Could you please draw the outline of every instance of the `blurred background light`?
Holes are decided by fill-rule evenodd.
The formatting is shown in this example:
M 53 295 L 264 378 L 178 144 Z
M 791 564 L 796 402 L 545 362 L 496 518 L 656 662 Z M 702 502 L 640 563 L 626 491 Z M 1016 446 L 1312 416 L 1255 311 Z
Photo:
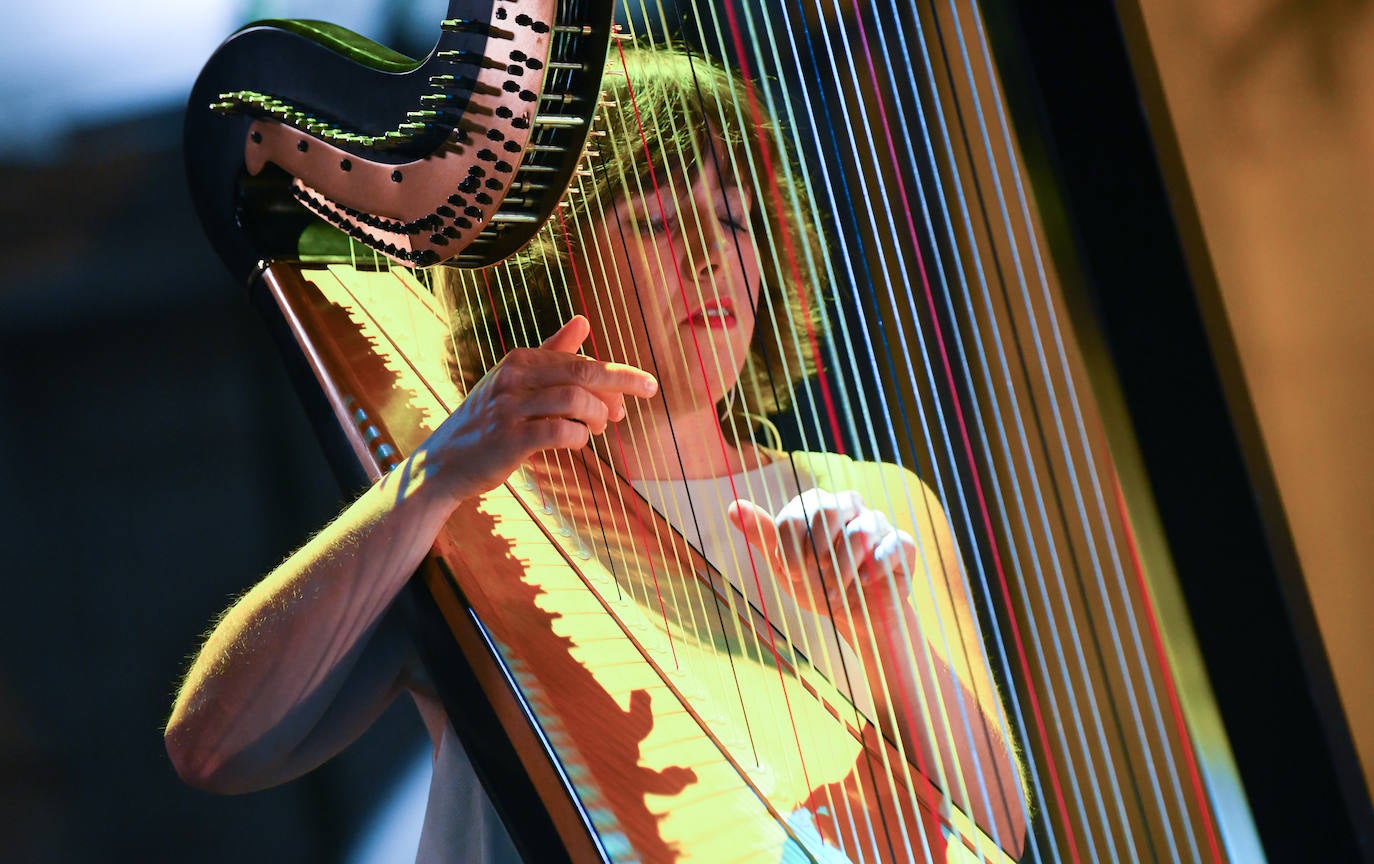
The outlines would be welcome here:
M 0 30 L 0 160 L 12 162 L 44 162 L 60 158 L 72 133 L 136 115 L 180 110 L 199 71 L 219 43 L 244 23 L 272 17 L 315 18 L 330 21 L 413 55 L 426 52 L 432 44 L 447 4 L 442 0 L 256 0 L 200 0 L 190 3 L 139 2 L 102 4 L 91 0 L 53 0 L 47 3 L 20 4 L 6 10 L 4 26 Z

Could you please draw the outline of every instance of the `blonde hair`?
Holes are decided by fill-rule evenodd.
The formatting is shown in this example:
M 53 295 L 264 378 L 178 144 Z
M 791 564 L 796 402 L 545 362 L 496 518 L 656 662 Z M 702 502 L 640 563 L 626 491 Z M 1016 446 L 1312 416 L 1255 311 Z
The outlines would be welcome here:
M 760 291 L 755 329 L 738 383 L 745 399 L 734 405 L 728 393 L 718 407 L 735 422 L 744 421 L 745 405 L 753 415 L 775 414 L 790 407 L 795 384 L 815 371 L 811 348 L 821 331 L 820 302 L 813 280 L 806 279 L 806 261 L 820 261 L 818 229 L 805 215 L 811 213 L 804 188 L 779 171 L 783 164 L 774 129 L 765 122 L 756 123 L 737 107 L 747 105 L 744 81 L 715 62 L 674 48 L 624 46 L 623 53 L 613 48 L 608 61 L 602 91 L 614 110 L 633 113 L 625 123 L 643 130 L 642 140 L 635 140 L 625 158 L 594 159 L 592 175 L 583 179 L 582 199 L 601 208 L 613 208 L 625 189 L 651 189 L 653 171 L 660 178 L 700 153 L 702 158 L 713 158 L 705 134 L 724 144 L 741 170 L 773 168 L 773 177 L 761 179 L 780 192 L 782 207 L 770 207 L 757 194 L 748 221 L 760 245 L 761 285 L 748 288 Z M 576 251 L 577 240 L 545 232 L 494 269 L 511 275 L 491 280 L 484 273 L 467 278 L 495 295 L 486 302 L 457 304 L 452 317 L 450 368 L 459 386 L 469 390 L 498 358 L 490 348 L 537 344 L 553 334 L 574 313 L 564 289 L 570 267 L 568 244 Z M 455 297 L 461 296 L 459 271 L 440 267 L 440 279 Z M 513 303 L 511 282 L 518 283 L 520 312 L 506 311 Z

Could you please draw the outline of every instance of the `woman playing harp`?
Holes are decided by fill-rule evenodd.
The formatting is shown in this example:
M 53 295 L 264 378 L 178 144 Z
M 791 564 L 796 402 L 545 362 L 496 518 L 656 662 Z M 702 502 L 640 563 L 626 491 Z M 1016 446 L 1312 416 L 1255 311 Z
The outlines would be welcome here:
M 435 741 L 437 763 L 420 857 L 439 861 L 513 854 L 474 782 L 439 705 L 387 610 L 459 501 L 498 485 L 533 455 L 584 447 L 597 435 L 596 450 L 684 535 L 756 610 L 863 714 L 906 751 L 1003 848 L 1016 854 L 1024 837 L 1026 808 L 1009 736 L 972 615 L 952 534 L 936 496 L 903 468 L 760 445 L 743 413 L 781 409 L 806 371 L 814 289 L 786 276 L 773 247 L 816 243 L 815 231 L 791 214 L 766 207 L 751 178 L 779 154 L 768 135 L 735 122 L 738 91 L 725 73 L 696 58 L 643 50 L 611 56 L 608 89 L 628 127 L 614 130 L 572 219 L 555 226 L 514 261 L 482 276 L 450 279 L 459 324 L 449 351 L 468 395 L 458 410 L 416 452 L 225 614 L 188 675 L 167 730 L 168 751 L 187 780 L 225 792 L 260 788 L 306 772 L 346 745 L 403 689 L 413 694 Z M 855 748 L 811 757 L 804 783 L 788 776 L 774 798 L 817 856 L 841 844 L 836 823 L 854 789 Z M 666 627 L 688 637 L 672 609 L 659 605 Z M 566 469 L 553 468 L 542 476 L 569 485 Z M 622 566 L 616 571 L 633 583 L 644 571 Z

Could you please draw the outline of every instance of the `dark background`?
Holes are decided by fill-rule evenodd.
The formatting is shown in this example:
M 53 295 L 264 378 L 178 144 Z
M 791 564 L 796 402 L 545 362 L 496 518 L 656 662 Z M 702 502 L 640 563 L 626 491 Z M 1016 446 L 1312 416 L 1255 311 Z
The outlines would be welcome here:
M 341 496 L 244 287 L 231 281 L 202 234 L 187 196 L 179 147 L 180 115 L 170 111 L 74 131 L 43 164 L 0 164 L 0 252 L 9 272 L 0 291 L 0 485 L 5 492 L 0 534 L 6 589 L 0 615 L 0 857 L 8 861 L 341 861 L 401 770 L 427 739 L 412 707 L 399 703 L 357 746 L 309 777 L 269 792 L 229 798 L 200 793 L 181 784 L 164 754 L 161 734 L 178 678 L 216 613 L 341 509 Z M 414 860 L 414 841 L 393 860 Z
M 114 9 L 81 0 L 56 0 L 55 4 L 6 10 L 0 45 L 0 254 L 9 266 L 0 290 L 0 535 L 6 591 L 0 605 L 0 860 L 22 862 L 298 861 L 413 862 L 429 740 L 408 700 L 400 700 L 360 742 L 315 773 L 272 791 L 222 797 L 191 789 L 177 778 L 162 746 L 162 732 L 180 677 L 214 619 L 230 602 L 327 522 L 345 503 L 244 285 L 235 284 L 206 241 L 188 196 L 181 151 L 182 110 L 196 73 L 219 42 L 244 22 L 267 17 L 328 18 L 416 55 L 428 51 L 446 0 L 209 0 L 192 8 L 137 2 Z M 421 792 L 398 805 L 395 792 L 406 778 Z M 398 834 L 381 844 L 372 832 L 380 819 Z M 411 808 L 398 821 L 386 806 Z

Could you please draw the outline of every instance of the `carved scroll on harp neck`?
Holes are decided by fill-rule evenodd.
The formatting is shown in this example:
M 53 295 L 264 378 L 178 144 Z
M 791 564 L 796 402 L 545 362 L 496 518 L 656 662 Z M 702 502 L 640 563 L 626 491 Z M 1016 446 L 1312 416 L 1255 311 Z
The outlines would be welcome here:
M 244 143 L 244 164 L 250 176 L 258 176 L 271 164 L 290 176 L 289 194 L 295 203 L 377 252 L 409 266 L 426 266 L 453 259 L 469 267 L 492 263 L 522 247 L 556 207 L 580 159 L 593 118 L 609 32 L 609 14 L 596 21 L 560 19 L 562 4 L 548 0 L 532 3 L 499 0 L 478 16 L 445 19 L 438 45 L 408 76 L 426 82 L 409 93 L 410 105 L 399 105 L 396 126 L 376 133 L 349 126 L 348 120 L 325 115 L 305 103 L 250 90 L 221 93 L 213 111 L 254 117 Z

